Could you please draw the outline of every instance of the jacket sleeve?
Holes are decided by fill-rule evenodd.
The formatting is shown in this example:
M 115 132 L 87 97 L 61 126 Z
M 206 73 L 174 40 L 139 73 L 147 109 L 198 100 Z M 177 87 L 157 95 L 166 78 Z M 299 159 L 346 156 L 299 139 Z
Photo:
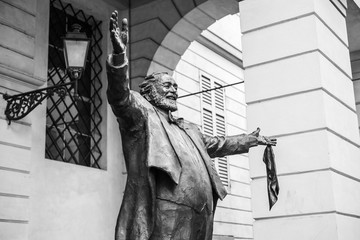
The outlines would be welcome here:
M 211 158 L 237 154 L 247 153 L 250 147 L 257 146 L 257 141 L 255 136 L 244 134 L 240 134 L 242 135 L 228 136 L 229 137 L 219 136 L 210 137 L 203 134 L 203 141 L 205 145 L 206 149 L 208 153 Z
M 123 126 L 130 127 L 137 125 L 141 122 L 143 109 L 141 102 L 137 99 L 140 97 L 134 97 L 134 92 L 130 90 L 129 85 L 129 80 L 127 71 L 128 67 L 128 61 L 125 54 L 113 55 L 112 53 L 108 58 L 106 64 L 108 83 L 107 95 L 108 101 L 116 117 L 121 121 Z
M 107 95 L 109 104 L 112 106 L 115 114 L 116 115 L 120 114 L 123 109 L 127 107 L 130 103 L 130 97 L 129 80 L 127 76 L 128 62 L 125 54 L 119 55 L 122 59 L 119 65 L 113 64 L 115 56 L 111 54 L 108 58 L 106 64 L 107 71 L 108 83 Z

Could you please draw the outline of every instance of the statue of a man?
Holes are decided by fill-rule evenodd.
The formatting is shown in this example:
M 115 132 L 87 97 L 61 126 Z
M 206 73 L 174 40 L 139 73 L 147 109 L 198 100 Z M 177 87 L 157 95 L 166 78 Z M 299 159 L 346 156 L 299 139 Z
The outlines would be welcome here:
M 227 193 L 212 165 L 211 158 L 248 152 L 249 148 L 259 145 L 276 145 L 276 139 L 259 136 L 259 129 L 252 133 L 228 137 L 211 137 L 203 135 L 195 124 L 185 122 L 180 118 L 174 118 L 170 112 L 177 111 L 177 83 L 168 73 L 155 73 L 145 77 L 144 81 L 140 86 L 140 93 L 129 90 L 128 65 L 126 50 L 128 39 L 128 27 L 127 20 L 123 18 L 121 29 L 118 25 L 118 13 L 114 11 L 110 19 L 110 34 L 113 47 L 113 52 L 107 60 L 108 85 L 107 96 L 113 111 L 117 118 L 122 138 L 123 149 L 128 176 L 124 195 L 116 226 L 115 239 L 140 240 L 148 239 L 155 240 L 173 239 L 184 240 L 211 240 L 212 236 L 214 212 L 218 198 L 223 199 Z

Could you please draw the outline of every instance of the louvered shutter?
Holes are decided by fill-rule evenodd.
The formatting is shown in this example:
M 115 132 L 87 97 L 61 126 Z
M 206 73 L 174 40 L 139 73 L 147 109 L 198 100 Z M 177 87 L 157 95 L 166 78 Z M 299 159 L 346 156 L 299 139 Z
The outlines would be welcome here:
M 228 166 L 227 157 L 221 157 L 216 159 L 217 165 L 216 163 L 218 173 L 220 178 L 222 182 L 225 186 L 228 186 Z M 218 114 L 216 114 L 216 120 L 215 118 L 216 128 L 216 135 L 219 136 L 225 136 L 225 117 Z
M 213 117 L 212 102 L 213 102 L 212 98 L 212 94 L 211 91 L 206 92 L 202 93 L 201 97 L 202 101 L 202 123 L 203 133 L 209 136 L 213 136 L 214 135 L 214 131 L 213 122 L 214 124 Z M 208 78 L 202 75 L 201 78 L 201 90 L 203 91 L 211 89 L 211 80 Z
M 203 103 L 208 104 L 211 106 L 212 104 L 212 95 L 211 91 L 207 91 L 209 92 L 204 92 L 202 95 L 202 99 Z M 210 79 L 204 76 L 202 76 L 202 82 L 201 87 L 202 85 L 202 91 L 208 90 L 211 89 L 211 83 Z
M 225 112 L 225 108 L 224 89 L 220 88 L 215 90 L 202 93 L 201 97 L 202 103 L 202 128 L 205 135 L 211 136 L 215 135 L 220 136 L 226 136 Z M 214 165 L 219 175 L 222 182 L 225 186 L 228 186 L 228 163 L 226 157 L 212 159 Z M 208 77 L 201 75 L 201 90 L 203 91 L 208 90 L 212 88 L 217 88 L 222 86 L 221 84 L 215 81 Z
M 209 110 L 205 108 L 203 108 L 203 133 L 209 136 L 213 136 L 213 122 L 212 111 Z
M 222 111 L 226 110 L 223 108 L 225 107 L 224 100 L 224 89 L 220 88 L 222 89 L 216 89 L 215 92 L 215 104 L 216 108 Z M 221 86 L 221 84 L 220 84 L 216 82 L 215 81 L 214 87 L 217 88 Z

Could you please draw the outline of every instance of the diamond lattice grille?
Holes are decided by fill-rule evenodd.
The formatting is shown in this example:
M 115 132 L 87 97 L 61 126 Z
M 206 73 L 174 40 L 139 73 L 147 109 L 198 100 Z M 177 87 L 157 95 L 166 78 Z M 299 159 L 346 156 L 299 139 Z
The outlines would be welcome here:
M 68 93 L 65 97 L 61 98 L 56 95 L 49 98 L 47 102 L 46 141 L 46 149 L 45 158 L 98 168 L 101 168 L 99 162 L 102 155 L 100 147 L 102 136 L 100 130 L 102 119 L 100 112 L 102 101 L 100 94 L 102 86 L 100 75 L 102 71 L 100 60 L 102 53 L 100 42 L 103 37 L 100 28 L 102 22 L 97 20 L 92 16 L 88 16 L 81 10 L 75 10 L 71 4 L 65 4 L 60 0 L 52 0 L 50 4 L 50 10 L 48 68 L 48 86 L 71 82 L 65 70 L 65 65 L 63 53 L 63 44 L 62 39 L 73 23 L 79 23 L 82 27 L 82 31 L 86 33 L 91 40 L 91 44 L 86 62 L 86 67 L 82 77 L 78 82 L 77 92 L 74 86 L 68 88 Z

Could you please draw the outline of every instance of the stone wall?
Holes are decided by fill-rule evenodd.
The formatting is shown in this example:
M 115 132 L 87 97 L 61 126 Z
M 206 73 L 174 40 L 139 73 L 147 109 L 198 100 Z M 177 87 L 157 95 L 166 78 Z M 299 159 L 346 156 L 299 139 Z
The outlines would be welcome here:
M 43 48 L 42 44 L 47 42 L 48 24 L 48 2 L 39 0 L 26 1 L 22 0 L 10 1 L 5 0 L 0 2 L 0 93 L 15 94 L 24 91 L 31 90 L 46 83 L 46 75 L 47 48 Z M 33 119 L 29 116 L 21 120 L 8 125 L 4 112 L 6 105 L 6 101 L 0 100 L 0 150 L 1 154 L 0 161 L 0 239 L 27 239 L 29 230 L 31 197 L 32 161 L 32 150 L 34 149 L 33 134 Z
M 248 127 L 260 126 L 270 134 L 278 138 L 278 144 L 275 150 L 280 187 L 279 200 L 270 212 L 262 199 L 266 198 L 266 183 L 265 172 L 259 162 L 250 161 L 253 212 L 255 220 L 254 227 L 254 236 L 256 240 L 269 239 L 357 239 L 360 233 L 358 227 L 360 210 L 359 205 L 354 203 L 360 200 L 360 166 L 359 135 L 349 54 L 346 23 L 346 1 L 324 1 L 310 0 L 290 1 L 278 0 L 270 2 L 260 0 L 252 2 L 247 0 L 239 4 L 243 35 L 243 50 L 248 110 Z M 250 159 L 259 158 L 263 152 L 259 149 L 250 153 Z
M 110 109 L 106 103 L 106 74 L 104 70 L 101 76 L 104 86 L 101 94 L 104 102 L 101 113 L 104 120 L 101 129 L 103 136 L 102 150 L 104 154 L 102 161 L 106 161 L 107 170 L 101 170 L 45 159 L 45 139 L 46 101 L 23 119 L 14 121 L 8 126 L 4 112 L 7 103 L 1 98 L 0 103 L 0 239 L 8 240 L 25 239 L 39 240 L 44 239 L 112 239 L 126 179 L 121 148 L 121 140 L 116 121 Z M 47 78 L 49 11 L 49 0 L 34 0 L 28 1 L 16 0 L 6 1 L 0 1 L 0 93 L 14 94 L 45 87 Z M 103 21 L 102 28 L 104 35 L 101 45 L 103 53 L 101 60 L 104 64 L 110 44 L 108 40 L 108 20 L 111 13 L 115 8 L 121 10 L 121 6 L 111 6 L 101 1 L 93 0 L 91 1 L 71 1 L 75 9 L 83 9 L 85 13 Z M 127 16 L 126 10 L 122 15 Z

